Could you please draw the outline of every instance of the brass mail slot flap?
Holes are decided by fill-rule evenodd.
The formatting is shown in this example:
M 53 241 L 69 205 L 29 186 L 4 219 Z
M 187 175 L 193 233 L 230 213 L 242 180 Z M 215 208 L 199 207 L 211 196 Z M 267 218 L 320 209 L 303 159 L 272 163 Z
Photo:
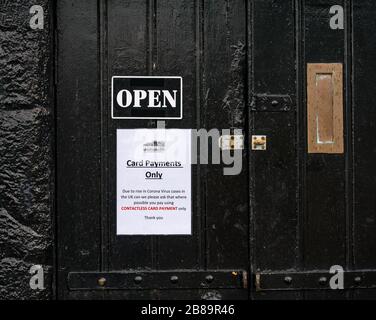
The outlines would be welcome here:
M 341 63 L 332 63 L 328 64 L 320 63 L 309 63 L 307 66 L 307 120 L 308 142 L 308 153 L 335 153 L 340 154 L 344 152 L 343 123 L 343 68 Z

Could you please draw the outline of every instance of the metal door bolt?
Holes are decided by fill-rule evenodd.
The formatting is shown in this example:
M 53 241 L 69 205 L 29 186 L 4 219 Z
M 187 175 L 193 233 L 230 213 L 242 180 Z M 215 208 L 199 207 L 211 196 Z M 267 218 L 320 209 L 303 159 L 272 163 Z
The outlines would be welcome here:
M 263 151 L 266 150 L 266 146 L 267 138 L 265 135 L 252 135 L 252 150 L 261 151 L 259 150 Z
M 98 284 L 99 286 L 104 287 L 106 283 L 106 279 L 105 278 L 102 278 L 98 279 Z
M 178 281 L 178 277 L 176 276 L 171 276 L 170 280 L 172 284 L 173 282 L 175 285 Z
M 242 135 L 224 135 L 219 138 L 219 145 L 222 150 L 240 150 L 244 149 L 244 136 Z

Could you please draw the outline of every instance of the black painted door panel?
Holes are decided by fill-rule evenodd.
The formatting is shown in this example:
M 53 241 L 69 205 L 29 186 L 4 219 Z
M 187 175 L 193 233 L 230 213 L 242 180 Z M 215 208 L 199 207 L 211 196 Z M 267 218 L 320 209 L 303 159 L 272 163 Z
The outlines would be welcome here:
M 214 297 L 243 299 L 248 297 L 248 291 L 241 280 L 249 268 L 248 239 L 249 211 L 247 168 L 238 176 L 223 176 L 223 166 L 192 166 L 192 236 L 116 236 L 116 128 L 157 128 L 156 120 L 112 120 L 110 113 L 110 80 L 112 76 L 136 76 L 151 75 L 183 77 L 184 118 L 180 120 L 167 120 L 166 128 L 239 128 L 244 130 L 246 125 L 246 2 L 204 1 L 79 1 L 63 0 L 57 4 L 58 30 L 58 109 L 57 113 L 58 131 L 58 252 L 59 298 L 113 298 L 196 299 Z M 92 276 L 92 272 L 116 272 L 129 273 L 128 280 L 143 274 L 143 281 L 139 288 L 156 288 L 141 290 L 126 286 L 119 290 L 112 290 L 108 273 L 105 291 L 96 283 L 103 275 Z M 171 288 L 170 278 L 179 274 L 179 283 Z M 205 284 L 207 275 L 215 277 L 212 285 Z M 221 280 L 223 272 L 231 276 L 229 281 Z M 181 270 L 192 272 L 192 277 L 186 276 Z M 248 160 L 244 150 L 244 164 Z M 239 189 L 235 194 L 227 190 Z
M 252 273 L 257 274 L 258 280 L 254 285 L 260 290 L 251 294 L 253 299 L 310 299 L 375 298 L 375 292 L 367 289 L 375 285 L 362 271 L 375 269 L 375 214 L 373 197 L 369 192 L 375 188 L 374 162 L 375 152 L 371 141 L 375 131 L 371 93 L 374 81 L 374 62 L 371 56 L 375 54 L 372 34 L 376 31 L 373 17 L 376 13 L 376 4 L 371 1 L 346 1 L 314 0 L 292 1 L 254 0 L 250 15 L 249 49 L 250 73 L 249 80 L 250 103 L 254 103 L 254 97 L 261 95 L 289 95 L 293 101 L 289 110 L 276 111 L 271 109 L 261 112 L 254 108 L 249 117 L 250 134 L 266 135 L 268 143 L 267 152 L 250 152 L 251 234 L 251 255 Z M 316 154 L 307 152 L 307 63 L 339 63 L 343 65 L 344 129 L 345 152 L 341 154 Z M 345 272 L 344 290 L 329 290 L 329 269 L 335 265 L 341 266 Z M 344 29 L 334 29 L 330 28 L 331 7 L 337 5 L 344 9 Z M 360 286 L 363 280 L 363 288 L 359 290 L 345 289 Z

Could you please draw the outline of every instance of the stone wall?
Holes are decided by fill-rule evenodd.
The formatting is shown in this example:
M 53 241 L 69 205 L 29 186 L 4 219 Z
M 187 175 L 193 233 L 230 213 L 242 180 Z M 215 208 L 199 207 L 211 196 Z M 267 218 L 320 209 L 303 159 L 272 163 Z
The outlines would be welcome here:
M 52 295 L 53 229 L 53 138 L 53 104 L 51 85 L 52 74 L 51 43 L 51 3 L 47 0 L 0 0 L 0 299 L 50 299 Z M 29 270 L 32 265 L 43 265 L 45 273 L 45 290 L 31 290 L 29 283 L 31 276 Z M 34 5 L 41 5 L 44 9 L 45 24 L 43 30 L 33 30 L 30 26 L 30 8 Z

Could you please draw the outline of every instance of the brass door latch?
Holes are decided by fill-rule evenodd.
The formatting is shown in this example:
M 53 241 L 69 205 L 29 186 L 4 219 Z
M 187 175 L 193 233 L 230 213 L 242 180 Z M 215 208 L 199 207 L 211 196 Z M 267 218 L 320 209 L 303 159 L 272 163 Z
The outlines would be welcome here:
M 267 139 L 265 135 L 252 135 L 251 144 L 252 142 L 252 150 L 262 151 L 266 150 L 266 145 Z
M 222 150 L 240 150 L 244 149 L 244 136 L 242 135 L 224 135 L 220 137 L 219 141 L 219 145 Z

